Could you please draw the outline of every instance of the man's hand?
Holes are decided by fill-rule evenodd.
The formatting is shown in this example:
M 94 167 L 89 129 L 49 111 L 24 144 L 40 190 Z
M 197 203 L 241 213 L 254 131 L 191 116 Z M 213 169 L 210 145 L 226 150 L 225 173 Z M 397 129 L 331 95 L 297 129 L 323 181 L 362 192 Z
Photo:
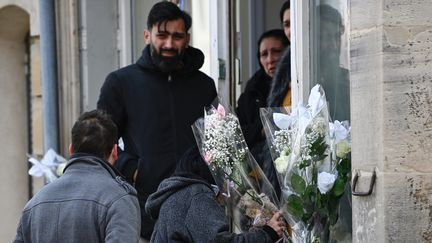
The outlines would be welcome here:
M 276 212 L 273 216 L 267 223 L 267 225 L 271 227 L 279 236 L 280 237 L 282 237 L 284 230 L 286 230 L 286 224 L 283 218 L 282 217 L 282 213 L 280 212 Z

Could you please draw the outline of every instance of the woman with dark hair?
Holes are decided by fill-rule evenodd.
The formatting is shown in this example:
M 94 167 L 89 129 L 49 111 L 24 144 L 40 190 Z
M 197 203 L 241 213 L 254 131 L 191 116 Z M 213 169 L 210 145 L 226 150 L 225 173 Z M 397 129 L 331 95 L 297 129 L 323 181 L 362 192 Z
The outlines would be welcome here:
M 156 192 L 150 195 L 146 203 L 145 210 L 153 219 L 157 220 L 150 242 L 245 242 L 275 242 L 280 238 L 285 227 L 285 223 L 278 220 L 281 216 L 280 212 L 275 213 L 272 218 L 264 227 L 255 229 L 255 231 L 248 233 L 237 234 L 229 232 L 229 225 L 224 209 L 218 202 L 217 196 L 219 192 L 214 184 L 214 180 L 208 167 L 199 152 L 197 147 L 191 147 L 183 156 L 180 160 L 173 176 L 163 181 Z
M 267 106 L 266 102 L 270 90 L 271 80 L 276 70 L 279 61 L 285 49 L 289 43 L 284 33 L 281 29 L 273 29 L 263 33 L 259 39 L 257 55 L 259 62 L 260 68 L 247 83 L 245 90 L 239 98 L 236 112 L 240 122 L 247 143 L 253 155 L 256 156 L 255 148 L 258 144 L 257 152 L 259 153 L 262 146 L 261 142 L 263 142 L 265 138 L 260 117 L 259 109 Z M 261 165 L 259 161 L 257 162 Z
M 290 42 L 291 40 L 291 36 L 290 31 L 291 33 L 290 22 L 290 1 L 288 0 L 284 2 L 280 9 L 279 15 L 285 34 L 289 40 Z
M 258 46 L 257 57 L 259 61 L 260 68 L 247 83 L 246 88 L 239 98 L 236 112 L 246 140 L 251 152 L 266 175 L 272 183 L 277 193 L 280 192 L 273 166 L 271 162 L 263 163 L 262 154 L 265 143 L 265 137 L 260 117 L 260 108 L 267 107 L 267 100 L 271 85 L 271 81 L 277 69 L 278 64 L 284 51 L 289 44 L 289 42 L 282 29 L 275 29 L 264 32 L 258 40 Z

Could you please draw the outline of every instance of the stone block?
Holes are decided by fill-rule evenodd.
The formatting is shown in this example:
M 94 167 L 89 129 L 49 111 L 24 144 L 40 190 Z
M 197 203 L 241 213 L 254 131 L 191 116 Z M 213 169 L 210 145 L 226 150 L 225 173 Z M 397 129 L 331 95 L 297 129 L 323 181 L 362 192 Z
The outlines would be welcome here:
M 381 211 L 385 212 L 384 225 L 385 223 L 385 231 L 384 231 L 386 242 L 432 242 L 432 173 L 386 173 L 381 175 L 383 185 L 385 185 L 385 190 L 382 191 L 383 203 Z
M 353 0 L 349 2 L 351 11 L 350 12 L 350 20 L 351 31 L 373 28 L 382 25 L 382 0 Z
M 378 171 L 378 174 L 375 185 L 373 189 L 372 195 L 364 197 L 352 196 L 353 234 L 353 242 L 382 242 L 384 228 L 383 225 L 383 215 L 381 198 L 380 196 L 382 192 L 382 186 L 381 177 Z M 364 171 L 359 171 L 360 175 L 356 191 L 362 191 L 360 192 L 368 191 L 373 169 L 372 167 L 370 170 Z
M 432 26 L 432 14 L 431 16 L 432 2 L 429 0 L 384 0 L 382 3 L 383 17 L 384 21 L 383 22 L 384 25 L 393 26 L 404 26 L 425 25 Z
M 40 46 L 40 42 L 39 38 L 32 38 L 31 41 L 30 46 L 31 60 L 30 58 L 31 71 L 30 69 L 31 75 L 31 96 L 42 96 L 42 86 L 41 71 L 41 67 Z
M 362 197 L 353 196 L 353 242 L 432 242 L 432 236 L 432 194 L 432 173 L 385 173 L 378 171 L 376 183 L 372 196 Z M 360 180 L 360 190 L 367 190 L 371 174 L 362 172 L 362 176 Z
M 355 31 L 351 33 L 350 38 L 350 58 L 351 64 L 350 69 L 350 73 L 355 73 L 359 72 L 362 73 L 371 70 L 375 71 L 379 71 L 381 70 L 376 70 L 377 64 L 381 64 L 381 56 L 383 48 L 382 47 L 382 28 L 376 28 L 374 29 L 370 29 L 363 31 Z M 364 63 L 360 61 L 365 60 Z
M 383 122 L 382 126 L 383 138 L 383 155 L 385 167 L 384 170 L 390 172 L 432 172 L 432 168 L 429 166 L 432 155 L 432 76 L 430 72 L 432 65 L 430 61 L 430 51 L 427 52 L 410 50 L 400 45 L 397 47 L 384 49 L 383 58 L 383 94 Z
M 33 153 L 35 155 L 42 155 L 44 154 L 43 143 L 43 107 L 42 98 L 40 97 L 34 97 L 32 100 L 32 107 L 31 112 L 32 120 L 31 120 L 32 138 L 31 137 Z
M 390 53 L 411 53 L 426 54 L 431 52 L 432 40 L 432 26 L 423 26 L 419 25 L 415 26 L 406 25 L 404 26 L 383 26 L 383 51 Z M 430 61 L 430 56 L 425 54 L 425 60 Z
M 352 138 L 352 158 L 353 168 L 362 169 L 369 169 L 377 166 L 382 167 L 382 103 L 382 54 L 381 39 L 382 33 L 380 28 L 364 31 L 355 31 L 351 38 L 350 67 L 351 104 Z

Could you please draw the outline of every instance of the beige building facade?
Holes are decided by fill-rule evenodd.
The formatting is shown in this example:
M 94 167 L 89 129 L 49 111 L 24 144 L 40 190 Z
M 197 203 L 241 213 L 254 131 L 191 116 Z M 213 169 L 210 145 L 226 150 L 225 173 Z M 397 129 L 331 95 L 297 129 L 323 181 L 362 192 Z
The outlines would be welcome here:
M 350 2 L 351 8 L 350 27 L 351 111 L 353 141 L 352 160 L 352 167 L 360 173 L 363 190 L 367 190 L 373 169 L 377 172 L 376 184 L 372 195 L 368 197 L 353 197 L 353 238 L 355 242 L 432 242 L 432 82 L 432 2 L 419 0 L 410 1 L 392 0 L 363 1 L 355 0 Z
M 15 235 L 17 223 L 22 209 L 29 197 L 29 178 L 27 174 L 28 167 L 26 155 L 29 151 L 30 143 L 34 142 L 33 151 L 41 153 L 41 131 L 41 117 L 42 107 L 41 102 L 39 48 L 39 24 L 38 7 L 36 1 L 24 0 L 11 1 L 1 0 L 0 5 L 0 98 L 0 133 L 3 143 L 3 154 L 0 159 L 0 194 L 2 198 L 0 202 L 1 213 L 0 226 L 0 240 L 10 243 Z M 39 115 L 33 116 L 29 115 L 32 113 Z

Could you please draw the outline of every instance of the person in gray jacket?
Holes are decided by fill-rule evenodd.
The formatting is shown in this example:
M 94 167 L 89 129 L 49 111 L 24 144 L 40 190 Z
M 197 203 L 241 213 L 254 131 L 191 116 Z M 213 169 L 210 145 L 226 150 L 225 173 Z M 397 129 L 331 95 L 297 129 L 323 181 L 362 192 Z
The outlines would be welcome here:
M 45 186 L 28 202 L 23 211 L 18 227 L 15 242 L 39 242 L 43 243 L 52 242 L 139 242 L 140 226 L 140 212 L 136 190 L 122 178 L 113 166 L 117 158 L 117 128 L 108 115 L 101 111 L 96 110 L 82 114 L 72 129 L 72 144 L 68 147 L 71 157 L 61 177 L 53 182 Z
M 215 191 L 214 180 L 207 165 L 201 157 L 197 148 L 192 146 L 183 156 L 180 160 L 173 176 L 162 181 L 157 191 L 149 196 L 145 206 L 145 210 L 152 218 L 156 220 L 156 224 L 150 242 L 160 243 L 171 242 L 216 242 L 220 243 L 227 242 L 252 242 L 266 243 L 275 242 L 281 237 L 286 225 L 283 220 L 278 220 L 282 217 L 280 212 L 276 212 L 270 221 L 263 228 L 257 228 L 250 232 L 240 234 L 230 233 L 228 221 L 223 207 L 218 203 L 217 194 Z

